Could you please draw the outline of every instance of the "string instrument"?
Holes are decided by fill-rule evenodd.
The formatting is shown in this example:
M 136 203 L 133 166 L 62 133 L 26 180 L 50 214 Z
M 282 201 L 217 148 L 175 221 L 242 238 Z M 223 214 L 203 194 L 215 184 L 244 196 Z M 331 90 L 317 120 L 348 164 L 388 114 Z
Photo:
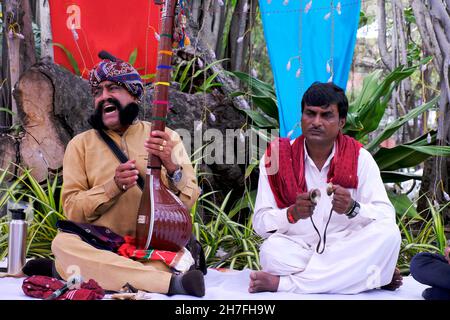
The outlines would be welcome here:
M 192 223 L 190 214 L 180 199 L 163 184 L 161 178 L 161 161 L 159 157 L 149 154 L 144 187 L 137 216 L 136 233 L 136 248 L 146 250 L 152 248 L 161 250 L 178 251 L 186 245 L 192 233 Z M 164 131 L 165 127 L 168 105 L 168 94 L 171 77 L 172 37 L 174 24 L 175 8 L 177 0 L 166 0 L 163 6 L 161 32 L 158 50 L 158 62 L 152 108 L 152 122 L 151 131 L 156 130 Z M 154 0 L 158 5 L 162 1 Z

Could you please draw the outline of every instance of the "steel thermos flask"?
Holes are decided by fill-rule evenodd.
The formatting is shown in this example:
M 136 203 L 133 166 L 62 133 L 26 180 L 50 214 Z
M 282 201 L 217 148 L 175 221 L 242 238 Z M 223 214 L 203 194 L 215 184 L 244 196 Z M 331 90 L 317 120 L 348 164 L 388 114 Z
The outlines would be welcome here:
M 9 227 L 9 233 L 7 267 L 7 273 L 13 275 L 19 273 L 22 269 L 25 263 L 26 255 L 25 257 L 26 245 L 27 227 L 27 223 L 25 219 L 26 215 L 23 209 L 10 209 L 12 215 L 11 218 L 12 218 Z

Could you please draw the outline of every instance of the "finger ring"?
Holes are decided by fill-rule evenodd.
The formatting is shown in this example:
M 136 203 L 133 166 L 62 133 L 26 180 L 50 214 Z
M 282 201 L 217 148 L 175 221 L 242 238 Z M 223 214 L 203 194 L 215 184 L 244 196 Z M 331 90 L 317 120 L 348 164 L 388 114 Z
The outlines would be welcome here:
M 126 189 L 126 185 L 122 185 L 122 188 L 125 192 Z
M 163 140 L 163 144 L 161 145 L 165 146 L 167 143 L 167 141 L 165 140 Z
M 165 148 L 161 145 L 159 148 L 160 151 L 163 151 L 164 149 Z

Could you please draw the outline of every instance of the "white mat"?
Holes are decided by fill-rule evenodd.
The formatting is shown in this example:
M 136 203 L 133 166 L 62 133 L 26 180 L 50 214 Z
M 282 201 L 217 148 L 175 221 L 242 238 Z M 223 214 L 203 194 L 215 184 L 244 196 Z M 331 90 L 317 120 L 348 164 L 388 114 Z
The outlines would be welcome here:
M 411 277 L 405 277 L 403 281 L 403 286 L 395 291 L 375 290 L 355 295 L 323 294 L 295 294 L 282 292 L 272 293 L 258 293 L 252 294 L 248 293 L 249 277 L 251 270 L 220 272 L 210 268 L 205 278 L 206 288 L 206 294 L 203 300 L 422 300 L 421 292 L 428 286 L 420 284 Z M 18 300 L 33 299 L 23 294 L 21 287 L 24 278 L 0 278 L 0 300 Z M 161 294 L 150 294 L 152 299 L 157 300 L 163 300 L 167 299 L 178 300 L 182 300 L 201 299 L 184 295 L 177 295 L 169 297 Z

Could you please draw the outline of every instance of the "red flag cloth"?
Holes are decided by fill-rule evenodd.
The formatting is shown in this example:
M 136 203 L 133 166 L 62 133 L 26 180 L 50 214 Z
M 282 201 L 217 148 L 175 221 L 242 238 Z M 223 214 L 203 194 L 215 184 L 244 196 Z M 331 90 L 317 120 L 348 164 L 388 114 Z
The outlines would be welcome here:
M 86 78 L 90 69 L 100 60 L 97 55 L 103 49 L 122 60 L 128 61 L 133 51 L 137 48 L 137 56 L 134 66 L 141 75 L 154 74 L 156 70 L 161 5 L 156 5 L 153 0 L 133 0 L 132 2 L 120 0 L 59 0 L 50 2 L 50 11 L 53 42 L 57 44 L 54 48 L 55 62 L 64 66 L 70 70 L 75 71 L 64 50 L 58 44 L 63 45 L 73 56 L 77 63 L 81 75 Z
M 61 281 L 51 277 L 34 275 L 26 278 L 22 285 L 22 289 L 27 296 L 44 299 L 51 295 L 55 291 L 63 287 L 64 283 Z M 55 300 L 99 300 L 103 298 L 105 294 L 104 290 L 100 287 L 96 281 L 91 279 L 87 282 L 83 282 L 78 289 L 68 290 Z
M 157 250 L 153 249 L 147 250 L 142 250 L 136 249 L 135 238 L 128 236 L 124 236 L 125 243 L 120 246 L 117 252 L 119 255 L 137 260 L 150 260 L 161 261 L 165 263 L 166 265 L 170 266 L 172 262 L 175 259 L 177 252 L 166 251 L 162 250 Z
M 169 267 L 182 272 L 186 272 L 195 262 L 190 252 L 186 248 L 182 248 L 182 249 L 176 252 L 155 249 L 143 250 L 136 249 L 135 238 L 128 236 L 124 236 L 125 243 L 121 245 L 117 251 L 118 254 L 125 257 L 140 261 L 161 261 Z
M 272 141 L 268 146 L 265 156 L 265 165 L 267 172 L 270 186 L 278 207 L 282 209 L 294 204 L 296 200 L 296 195 L 307 191 L 306 178 L 305 180 L 304 149 L 305 137 L 302 135 L 296 139 L 291 146 L 289 138 L 278 138 Z M 339 133 L 336 142 L 335 154 L 331 162 L 329 171 L 327 177 L 327 182 L 331 182 L 346 188 L 356 188 L 358 185 L 358 179 L 357 172 L 359 151 L 363 144 L 348 136 Z

